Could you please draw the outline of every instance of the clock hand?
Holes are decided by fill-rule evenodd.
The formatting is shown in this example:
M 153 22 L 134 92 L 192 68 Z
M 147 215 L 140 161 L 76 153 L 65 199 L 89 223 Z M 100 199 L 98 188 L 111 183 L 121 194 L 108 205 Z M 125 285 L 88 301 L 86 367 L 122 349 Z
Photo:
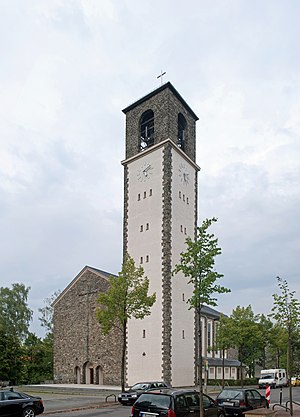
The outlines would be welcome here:
M 149 164 L 143 171 L 144 175 L 146 176 L 148 175 L 147 171 L 148 173 L 149 169 L 151 169 L 151 167 Z

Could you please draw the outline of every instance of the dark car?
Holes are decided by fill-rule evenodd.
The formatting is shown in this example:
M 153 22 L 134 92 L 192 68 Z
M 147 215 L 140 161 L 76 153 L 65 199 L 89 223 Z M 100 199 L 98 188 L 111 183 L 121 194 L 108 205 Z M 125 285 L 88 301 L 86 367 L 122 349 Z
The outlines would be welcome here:
M 119 394 L 118 396 L 118 400 L 121 404 L 126 405 L 132 405 L 142 393 L 152 389 L 163 388 L 167 388 L 169 387 L 165 382 L 161 381 L 154 381 L 150 382 L 141 382 L 134 384 L 131 388 L 126 391 Z
M 224 408 L 226 414 L 241 416 L 243 412 L 249 410 L 259 408 L 269 408 L 269 404 L 265 396 L 262 396 L 256 389 L 248 388 L 225 388 L 220 392 L 216 398 L 216 400 L 220 406 Z
M 0 416 L 3 417 L 35 417 L 35 416 L 43 413 L 44 409 L 43 401 L 40 397 L 36 397 L 20 392 L 14 391 L 10 389 L 8 390 L 0 390 Z
M 159 391 L 149 391 L 141 395 L 137 400 L 132 407 L 131 417 L 187 417 L 185 416 L 194 417 L 199 417 L 199 394 L 196 390 L 180 389 L 163 389 Z M 204 394 L 203 397 L 204 417 L 225 417 L 224 410 L 218 406 L 215 400 Z

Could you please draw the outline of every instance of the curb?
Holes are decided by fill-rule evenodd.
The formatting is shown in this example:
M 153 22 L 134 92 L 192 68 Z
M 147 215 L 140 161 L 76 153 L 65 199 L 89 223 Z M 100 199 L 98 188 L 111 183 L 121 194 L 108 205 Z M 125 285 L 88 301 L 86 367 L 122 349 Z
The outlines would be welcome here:
M 43 415 L 52 414 L 66 413 L 68 412 L 85 410 L 92 409 L 98 409 L 108 407 L 117 406 L 120 404 L 118 403 L 113 403 L 103 402 L 93 406 L 92 405 L 88 406 L 74 408 L 70 408 L 59 410 L 44 411 Z

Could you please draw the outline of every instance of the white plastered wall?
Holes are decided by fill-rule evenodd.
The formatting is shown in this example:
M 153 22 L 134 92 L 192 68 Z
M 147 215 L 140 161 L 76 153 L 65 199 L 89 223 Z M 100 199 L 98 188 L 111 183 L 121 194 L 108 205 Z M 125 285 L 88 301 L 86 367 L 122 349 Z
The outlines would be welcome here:
M 192 386 L 194 383 L 194 309 L 189 310 L 186 301 L 192 296 L 192 288 L 191 284 L 187 284 L 187 280 L 181 272 L 172 278 L 172 386 Z M 195 217 L 195 168 L 177 152 L 173 148 L 172 163 L 173 161 L 172 184 L 172 257 L 173 269 L 179 261 L 180 257 L 180 253 L 186 249 L 185 240 L 187 236 L 194 237 Z M 184 182 L 180 170 L 188 173 L 188 183 Z
M 128 381 L 129 386 L 141 380 L 153 380 L 162 380 L 162 284 L 161 280 L 162 262 L 161 234 L 162 222 L 162 147 L 141 156 L 128 164 L 129 185 L 128 216 L 128 251 L 135 261 L 136 265 L 141 265 L 141 256 L 143 260 L 143 267 L 146 275 L 150 281 L 149 294 L 156 293 L 156 302 L 151 310 L 151 315 L 142 320 L 131 319 L 128 325 L 128 352 L 127 359 Z M 147 177 L 141 172 L 151 164 L 151 170 L 147 170 Z M 149 229 L 145 230 L 148 222 Z M 148 255 L 149 261 L 145 262 Z M 140 193 L 140 200 L 137 199 Z M 143 225 L 143 231 L 140 230 Z M 142 336 L 145 331 L 145 337 Z

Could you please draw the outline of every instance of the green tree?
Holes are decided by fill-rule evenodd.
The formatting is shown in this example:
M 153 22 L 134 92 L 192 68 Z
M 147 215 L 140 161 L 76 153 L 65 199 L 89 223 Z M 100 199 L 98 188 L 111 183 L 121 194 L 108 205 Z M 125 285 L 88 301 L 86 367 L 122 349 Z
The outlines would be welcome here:
M 44 327 L 46 331 L 46 334 L 52 334 L 53 330 L 53 309 L 54 311 L 52 304 L 54 300 L 58 297 L 61 292 L 60 290 L 54 292 L 51 296 L 45 299 L 44 300 L 45 307 L 39 308 L 38 310 L 40 314 L 39 319 L 42 327 Z
M 199 382 L 200 400 L 200 417 L 203 417 L 203 404 L 202 397 L 203 393 L 202 372 L 203 361 L 202 354 L 202 346 L 201 311 L 203 305 L 217 306 L 217 299 L 212 295 L 218 293 L 226 293 L 231 291 L 215 282 L 224 276 L 215 271 L 215 257 L 221 254 L 221 249 L 218 245 L 218 239 L 212 234 L 208 233 L 209 227 L 218 220 L 214 218 L 211 219 L 205 219 L 200 227 L 197 227 L 196 235 L 194 240 L 189 237 L 186 240 L 187 250 L 180 254 L 180 261 L 175 267 L 174 274 L 181 272 L 188 280 L 188 284 L 193 285 L 193 293 L 191 297 L 187 302 L 191 308 L 195 309 L 198 326 L 198 343 L 197 374 Z
M 0 328 L 4 330 L 8 334 L 15 336 L 22 340 L 26 337 L 32 317 L 32 313 L 27 304 L 28 295 L 30 287 L 26 288 L 24 284 L 14 283 L 11 289 L 7 287 L 0 287 Z
M 300 304 L 298 300 L 295 296 L 295 291 L 290 291 L 287 281 L 279 277 L 277 277 L 278 284 L 281 294 L 273 294 L 274 304 L 270 316 L 275 319 L 280 326 L 285 329 L 288 337 L 287 350 L 287 371 L 289 382 L 290 415 L 293 415 L 292 388 L 291 380 L 293 365 L 292 361 L 294 344 L 299 331 L 300 313 Z
M 52 335 L 48 334 L 43 340 L 32 333 L 29 334 L 22 347 L 22 355 L 23 369 L 21 383 L 27 383 L 36 384 L 41 382 L 41 381 L 53 379 L 53 344 Z
M 221 351 L 222 359 L 222 388 L 224 388 L 225 384 L 225 353 L 228 349 L 232 347 L 232 343 L 230 334 L 228 332 L 227 327 L 227 323 L 229 319 L 226 315 L 221 315 L 219 322 L 217 323 L 216 334 L 216 338 L 215 349 Z
M 30 288 L 26 288 L 24 284 L 14 283 L 11 288 L 5 287 L 0 287 L 0 380 L 11 381 L 9 382 L 15 384 L 21 379 L 22 361 L 22 343 L 29 332 L 29 326 L 32 315 L 32 311 L 28 308 L 27 301 L 28 295 Z
M 121 369 L 121 382 L 122 390 L 125 390 L 125 357 L 127 345 L 127 328 L 128 320 L 132 318 L 137 319 L 142 319 L 146 316 L 150 315 L 150 310 L 156 300 L 156 294 L 148 295 L 149 287 L 149 279 L 144 276 L 144 271 L 142 267 L 136 268 L 134 261 L 129 254 L 125 254 L 122 268 L 117 277 L 113 276 L 109 277 L 110 287 L 107 292 L 99 294 L 98 299 L 100 307 L 97 311 L 97 317 L 100 324 L 102 333 L 106 335 L 114 328 L 118 329 L 121 333 L 123 342 L 122 346 Z
M 253 373 L 253 364 L 260 354 L 260 350 L 263 343 L 262 338 L 262 334 L 260 330 L 259 320 L 259 316 L 255 316 L 250 305 L 246 307 L 237 306 L 232 312 L 232 313 L 227 321 L 227 331 L 231 339 L 231 347 L 238 349 L 238 358 L 240 362 L 240 373 L 241 385 L 243 386 L 244 382 L 243 365 L 247 365 L 250 371 L 250 374 Z

